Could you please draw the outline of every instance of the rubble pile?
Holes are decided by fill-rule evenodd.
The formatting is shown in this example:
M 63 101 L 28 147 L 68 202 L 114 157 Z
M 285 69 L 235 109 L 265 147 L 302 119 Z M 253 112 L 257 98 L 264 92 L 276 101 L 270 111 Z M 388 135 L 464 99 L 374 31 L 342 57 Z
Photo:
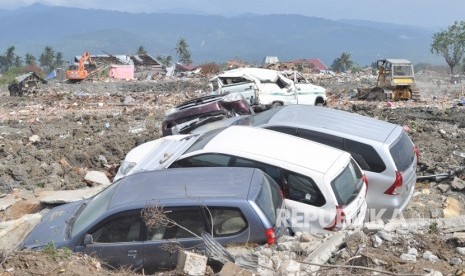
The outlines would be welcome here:
M 465 85 L 437 84 L 420 75 L 417 83 L 421 91 L 421 101 L 381 102 L 355 101 L 349 96 L 353 89 L 372 86 L 373 78 L 367 75 L 342 75 L 316 75 L 309 78 L 328 90 L 329 96 L 328 108 L 336 108 L 384 120 L 404 126 L 420 151 L 418 179 L 414 197 L 404 213 L 404 224 L 392 222 L 366 224 L 363 229 L 348 230 L 329 236 L 300 233 L 292 237 L 283 237 L 273 246 L 246 246 L 229 250 L 237 261 L 224 267 L 262 275 L 303 275 L 314 272 L 321 275 L 392 273 L 405 274 L 464 275 L 465 251 L 465 112 L 461 102 L 464 97 Z M 48 208 L 96 193 L 111 181 L 126 153 L 138 144 L 161 137 L 160 124 L 166 110 L 186 100 L 208 93 L 208 79 L 194 77 L 179 80 L 161 79 L 147 81 L 87 82 L 72 84 L 53 82 L 43 86 L 36 95 L 25 97 L 10 97 L 6 86 L 0 88 L 0 221 L 0 242 L 15 233 L 18 241 Z M 25 266 L 19 259 L 25 256 L 12 254 L 5 262 L 0 259 L 0 271 Z M 13 248 L 14 244 L 1 244 L 0 249 Z M 255 270 L 240 265 L 255 263 Z M 91 273 L 101 274 L 101 270 L 94 269 Z

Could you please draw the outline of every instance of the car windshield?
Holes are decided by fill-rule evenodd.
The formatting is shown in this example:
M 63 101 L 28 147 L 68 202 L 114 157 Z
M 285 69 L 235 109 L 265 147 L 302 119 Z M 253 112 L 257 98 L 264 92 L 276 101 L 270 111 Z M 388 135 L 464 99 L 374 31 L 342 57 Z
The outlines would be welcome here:
M 111 200 L 113 194 L 115 190 L 118 185 L 117 184 L 113 184 L 95 196 L 89 201 L 86 204 L 83 210 L 78 214 L 76 219 L 72 227 L 71 233 L 71 237 L 73 237 L 89 226 L 93 222 L 104 213 L 105 213 Z
M 352 202 L 356 197 L 359 193 L 363 186 L 362 173 L 361 171 L 353 159 L 351 161 L 347 167 L 330 183 L 332 187 L 336 196 L 339 206 L 345 206 Z
M 415 156 L 414 155 L 414 150 L 413 145 L 411 141 L 406 133 L 402 131 L 401 138 L 390 148 L 390 152 L 392 156 L 398 170 L 400 171 L 404 171 L 408 169 L 414 161 Z
M 203 149 L 208 142 L 212 140 L 215 136 L 223 130 L 225 129 L 224 127 L 222 128 L 220 128 L 209 131 L 205 133 L 198 137 L 198 138 L 184 153 L 184 154 L 187 153 L 192 152 Z

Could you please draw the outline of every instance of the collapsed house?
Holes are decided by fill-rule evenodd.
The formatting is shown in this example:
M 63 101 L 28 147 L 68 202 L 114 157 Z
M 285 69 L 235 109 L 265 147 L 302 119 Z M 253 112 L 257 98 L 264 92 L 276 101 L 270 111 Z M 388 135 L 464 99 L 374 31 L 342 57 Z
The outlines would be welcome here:
M 162 63 L 155 58 L 147 54 L 129 55 L 117 55 L 106 54 L 102 55 L 90 55 L 93 61 L 98 67 L 90 73 L 90 77 L 98 78 L 100 73 L 100 77 L 108 77 L 112 79 L 132 80 L 133 79 L 151 79 L 160 75 L 164 76 L 166 74 L 166 70 Z M 75 64 L 79 63 L 81 56 L 75 56 L 74 59 Z M 102 73 L 104 72 L 108 72 L 108 74 Z
M 14 81 L 8 86 L 8 89 L 10 93 L 10 96 L 26 96 L 33 92 L 33 94 L 37 93 L 37 89 L 36 89 L 39 84 L 45 84 L 48 82 L 39 76 L 34 72 L 30 72 L 23 75 L 16 77 Z

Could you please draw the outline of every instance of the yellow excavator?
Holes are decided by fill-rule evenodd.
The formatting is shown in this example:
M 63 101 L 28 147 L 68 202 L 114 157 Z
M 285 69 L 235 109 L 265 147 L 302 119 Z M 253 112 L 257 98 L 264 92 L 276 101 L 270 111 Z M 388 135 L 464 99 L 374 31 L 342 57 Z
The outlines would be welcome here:
M 359 91 L 359 98 L 385 100 L 420 100 L 420 91 L 416 88 L 413 64 L 409 60 L 403 59 L 382 59 L 377 61 L 377 86 L 368 91 L 365 89 Z

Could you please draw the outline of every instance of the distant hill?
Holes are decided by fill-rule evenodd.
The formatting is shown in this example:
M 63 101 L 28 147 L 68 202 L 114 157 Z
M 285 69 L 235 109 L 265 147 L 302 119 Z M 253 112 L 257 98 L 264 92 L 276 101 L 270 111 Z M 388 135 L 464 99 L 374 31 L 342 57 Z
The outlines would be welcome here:
M 134 54 L 141 45 L 153 56 L 166 55 L 176 56 L 174 49 L 178 38 L 186 38 L 193 61 L 197 64 L 211 61 L 222 62 L 233 58 L 237 58 L 259 64 L 265 56 L 278 56 L 281 61 L 293 60 L 303 58 L 319 58 L 328 65 L 343 52 L 350 53 L 353 61 L 361 65 L 368 65 L 380 58 L 405 58 L 417 63 L 422 62 L 437 63 L 440 59 L 430 53 L 429 49 L 433 33 L 439 30 L 366 21 L 350 20 L 337 21 L 299 15 L 260 15 L 248 14 L 229 17 L 193 14 L 151 13 L 130 13 L 111 11 L 58 7 L 35 4 L 28 7 L 10 11 L 0 10 L 0 53 L 4 53 L 7 47 L 14 45 L 19 56 L 30 53 L 38 57 L 46 45 L 64 54 L 65 59 L 69 60 L 87 50 L 92 54 Z

